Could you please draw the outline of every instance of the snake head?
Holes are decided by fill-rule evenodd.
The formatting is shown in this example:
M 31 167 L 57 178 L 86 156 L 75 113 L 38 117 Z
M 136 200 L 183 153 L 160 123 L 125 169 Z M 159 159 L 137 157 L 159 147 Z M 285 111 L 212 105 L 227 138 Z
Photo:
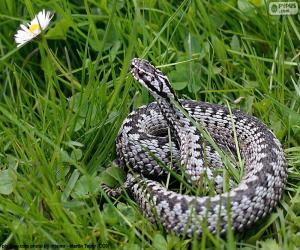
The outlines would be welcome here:
M 136 80 L 140 83 L 150 91 L 155 98 L 159 97 L 173 99 L 175 98 L 175 95 L 171 87 L 168 79 L 166 75 L 165 75 L 159 70 L 152 65 L 146 60 L 142 59 L 134 58 L 131 62 L 131 72 L 135 80 Z

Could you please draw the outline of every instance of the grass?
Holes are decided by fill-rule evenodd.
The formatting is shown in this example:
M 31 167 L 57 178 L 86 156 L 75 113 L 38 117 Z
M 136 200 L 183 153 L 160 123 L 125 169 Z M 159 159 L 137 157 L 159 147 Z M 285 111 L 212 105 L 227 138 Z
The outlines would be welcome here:
M 299 60 L 300 24 L 298 16 L 268 16 L 268 4 L 263 1 L 253 1 L 250 5 L 246 0 L 208 1 L 158 1 L 27 0 L 21 1 L 1 0 L 0 5 L 0 171 L 0 241 L 3 245 L 44 244 L 72 248 L 71 243 L 83 248 L 96 246 L 106 248 L 145 249 L 236 249 L 300 249 L 300 95 Z M 144 217 L 134 201 L 126 194 L 116 200 L 106 199 L 99 186 L 101 179 L 119 178 L 113 167 L 107 170 L 115 156 L 115 139 L 122 122 L 130 111 L 153 100 L 147 91 L 134 82 L 128 73 L 129 62 L 132 57 L 145 57 L 166 72 L 180 97 L 228 105 L 257 117 L 271 128 L 284 146 L 289 165 L 288 183 L 283 197 L 278 207 L 266 218 L 249 229 L 226 238 L 205 233 L 201 238 L 184 239 L 167 233 L 160 227 L 152 224 Z M 14 45 L 13 36 L 20 22 L 30 19 L 43 8 L 55 11 L 55 16 L 48 31 L 39 39 L 19 49 Z

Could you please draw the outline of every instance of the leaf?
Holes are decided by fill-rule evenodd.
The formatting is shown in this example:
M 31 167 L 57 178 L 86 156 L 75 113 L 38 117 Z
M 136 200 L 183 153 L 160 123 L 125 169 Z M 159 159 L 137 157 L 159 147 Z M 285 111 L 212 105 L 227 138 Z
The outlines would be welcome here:
M 240 42 L 238 36 L 235 35 L 234 34 L 230 43 L 231 49 L 233 50 L 240 51 Z
M 131 250 L 140 250 L 141 248 L 141 246 L 133 243 L 130 244 L 130 242 L 126 247 L 126 249 Z
M 76 184 L 77 181 L 80 175 L 79 171 L 76 169 L 72 174 L 67 184 L 61 197 L 62 202 L 63 201 L 67 201 L 68 198 L 71 192 Z
M 70 170 L 70 166 L 68 165 L 62 164 L 64 165 L 57 165 L 55 168 L 55 175 L 58 181 L 59 181 L 63 180 L 63 184 L 65 179 L 65 178 L 67 174 L 68 174 Z
M 70 19 L 65 18 L 57 22 L 56 23 L 54 27 L 50 29 L 49 30 L 45 36 L 48 39 L 66 39 L 67 33 L 69 29 L 72 25 L 72 20 Z
M 180 240 L 177 236 L 170 234 L 167 235 L 168 249 L 177 249 L 179 244 L 180 244 Z
M 70 107 L 74 113 L 79 113 L 77 114 L 83 118 L 86 117 L 89 107 L 88 103 L 82 101 L 84 97 L 82 95 L 84 94 L 80 93 L 77 93 L 73 95 L 73 96 L 69 98 L 69 103 Z
M 116 111 L 112 111 L 109 115 L 105 123 L 106 124 L 110 124 L 115 123 L 115 120 L 119 117 L 120 113 Z
M 251 3 L 257 7 L 263 6 L 265 4 L 264 0 L 250 0 Z
M 271 105 L 272 105 L 272 100 L 269 98 L 264 98 L 263 100 L 255 103 L 253 105 L 255 108 L 256 109 L 261 113 L 268 113 Z
M 159 233 L 157 233 L 153 238 L 153 244 L 154 248 L 159 250 L 162 249 L 160 250 L 168 249 L 168 246 L 166 241 L 164 237 Z
M 73 141 L 71 140 L 69 141 L 64 141 L 64 144 L 72 148 L 73 147 L 82 147 L 85 145 L 77 141 Z
M 72 158 L 69 156 L 68 152 L 62 149 L 61 149 L 60 153 L 60 157 L 62 162 L 71 163 L 73 162 Z
M 237 5 L 238 3 L 238 8 L 243 12 L 248 12 L 253 10 L 254 8 L 254 6 L 247 0 L 238 0 Z
M 104 204 L 103 213 L 103 217 L 106 223 L 110 225 L 114 225 L 117 224 L 120 218 L 120 217 L 115 210 L 116 208 L 109 204 Z
M 76 209 L 85 208 L 83 207 L 87 204 L 85 202 L 81 201 L 71 200 L 73 201 L 62 201 L 62 204 L 64 208 L 72 209 Z
M 198 37 L 194 35 L 190 32 L 186 36 L 190 38 L 184 40 L 185 49 L 190 52 L 188 53 L 194 54 L 198 54 L 200 53 L 199 57 L 201 58 L 201 56 L 204 57 L 204 53 L 205 51 L 203 50 L 202 41 L 200 41 L 199 37 Z
M 274 114 L 270 114 L 270 126 L 271 130 L 275 132 L 276 137 L 280 140 L 282 140 L 286 133 L 286 132 L 283 126 L 282 122 L 281 117 L 277 117 L 279 116 L 275 113 Z
M 126 173 L 120 168 L 116 166 L 114 166 L 107 168 L 101 175 L 101 181 L 105 184 L 109 186 L 113 187 L 117 185 L 120 185 L 120 183 L 123 183 L 126 176 Z
M 294 245 L 298 247 L 300 246 L 300 233 L 298 232 L 295 234 L 291 235 L 291 238 Z
M 211 35 L 212 39 L 211 39 L 214 50 L 219 59 L 219 60 L 224 61 L 226 61 L 227 58 L 226 49 L 224 42 L 225 41 L 220 40 L 216 35 Z
M 243 106 L 242 110 L 247 113 L 250 114 L 252 114 L 254 102 L 255 101 L 255 97 L 254 96 L 250 96 L 250 95 L 246 97 L 244 102 L 243 103 L 242 108 Z
M 121 44 L 120 41 L 116 41 L 113 45 L 110 51 L 111 61 L 113 62 L 115 59 L 120 48 L 121 48 Z
M 133 208 L 133 207 L 126 204 L 119 202 L 121 203 L 118 203 L 117 207 L 120 212 L 126 217 L 126 219 L 132 223 L 136 222 L 138 219 L 134 209 Z
M 299 133 L 300 115 L 300 114 L 295 111 L 284 105 L 275 99 L 273 98 L 271 99 L 273 103 L 277 104 L 277 105 L 280 109 L 283 115 L 285 115 L 285 119 L 288 119 L 289 121 L 290 126 L 294 131 L 294 132 L 296 135 L 298 131 Z M 284 120 L 283 117 L 282 119 Z
M 118 42 L 119 42 L 119 34 L 115 28 L 114 25 L 111 25 L 109 28 L 104 45 L 104 49 L 108 49 L 112 47 L 112 46 Z
M 268 250 L 279 250 L 281 249 L 277 242 L 275 241 L 277 240 L 271 239 L 267 239 L 266 241 L 262 242 L 260 242 L 261 248 L 261 249 Z
M 172 87 L 176 90 L 180 90 L 184 89 L 187 85 L 188 83 L 188 79 L 189 73 L 187 64 L 177 64 L 176 67 L 177 68 L 169 73 L 169 77 L 171 82 Z
M 74 149 L 71 154 L 71 158 L 75 161 L 77 161 L 81 159 L 83 154 L 81 149 Z
M 78 119 L 77 117 L 76 124 L 74 130 L 76 133 L 78 131 L 84 126 L 85 122 L 85 118 L 83 118 L 79 117 Z
M 100 187 L 100 177 L 98 176 L 94 176 L 84 175 L 77 181 L 73 192 L 72 195 L 72 197 L 77 198 L 87 198 L 91 196 L 91 195 L 95 195 L 98 191 Z
M 8 195 L 12 193 L 15 188 L 17 180 L 16 174 L 11 169 L 7 169 L 0 172 L 0 194 Z
M 19 159 L 16 157 L 12 155 L 8 154 L 7 157 L 8 167 L 9 169 L 13 169 L 16 170 L 19 163 Z
M 118 33 L 113 25 L 111 25 L 108 31 L 101 29 L 97 29 L 97 35 L 99 39 L 99 42 L 94 39 L 90 38 L 89 41 L 90 46 L 93 50 L 98 51 L 102 50 L 104 51 L 109 49 L 119 42 L 119 33 Z M 102 39 L 105 37 L 105 40 Z M 105 36 L 106 34 L 106 38 Z M 100 41 L 100 45 L 99 43 Z

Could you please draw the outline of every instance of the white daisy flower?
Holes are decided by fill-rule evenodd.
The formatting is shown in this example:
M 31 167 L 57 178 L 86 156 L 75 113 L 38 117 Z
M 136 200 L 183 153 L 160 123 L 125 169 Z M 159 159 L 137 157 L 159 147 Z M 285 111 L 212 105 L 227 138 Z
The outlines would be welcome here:
M 20 27 L 14 37 L 17 44 L 17 47 L 19 47 L 30 41 L 40 34 L 41 32 L 47 28 L 53 16 L 53 15 L 50 11 L 42 10 L 37 14 L 31 22 L 26 25 L 21 24 Z

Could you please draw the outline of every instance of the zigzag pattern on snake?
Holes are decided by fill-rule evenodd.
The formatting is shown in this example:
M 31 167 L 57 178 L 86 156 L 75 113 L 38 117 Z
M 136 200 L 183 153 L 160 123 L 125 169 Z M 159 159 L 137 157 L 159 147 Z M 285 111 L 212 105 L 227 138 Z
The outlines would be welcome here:
M 173 231 L 177 234 L 190 236 L 202 234 L 204 223 L 211 233 L 219 232 L 224 233 L 230 224 L 233 230 L 240 230 L 266 216 L 277 204 L 283 192 L 287 177 L 287 165 L 281 145 L 272 132 L 256 118 L 238 111 L 230 111 L 225 107 L 219 105 L 188 100 L 179 100 L 172 89 L 166 76 L 147 61 L 142 59 L 133 59 L 131 63 L 131 72 L 135 80 L 147 88 L 157 101 L 131 112 L 123 123 L 116 141 L 118 157 L 123 166 L 130 166 L 134 172 L 128 172 L 126 181 L 124 185 L 150 219 L 161 223 L 167 231 Z M 205 142 L 204 137 L 193 124 L 193 119 L 205 128 L 222 151 L 235 150 L 236 146 L 234 138 L 235 131 L 241 156 L 244 162 L 244 174 L 239 184 L 227 192 L 221 193 L 223 182 L 222 174 L 217 171 L 224 167 L 221 156 L 210 144 Z M 217 193 L 213 196 L 199 197 L 177 193 L 166 189 L 156 180 L 168 172 L 162 165 L 170 166 L 175 172 L 180 172 L 182 167 L 190 183 L 195 185 L 205 177 L 212 182 Z M 115 190 L 106 188 L 108 195 L 116 195 L 120 193 L 121 188 Z M 171 128 L 172 142 L 168 138 L 168 128 Z M 189 118 L 181 112 L 180 108 L 188 113 Z

